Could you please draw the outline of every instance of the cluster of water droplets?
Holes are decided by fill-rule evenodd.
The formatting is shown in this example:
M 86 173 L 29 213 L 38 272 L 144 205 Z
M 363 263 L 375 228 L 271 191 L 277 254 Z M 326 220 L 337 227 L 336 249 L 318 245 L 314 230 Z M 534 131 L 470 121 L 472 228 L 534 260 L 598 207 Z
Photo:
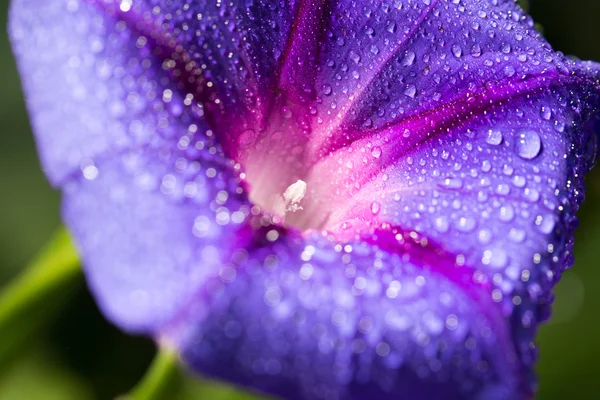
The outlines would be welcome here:
M 203 307 L 189 310 L 184 319 L 203 321 L 192 330 L 184 330 L 178 339 L 184 343 L 183 358 L 192 366 L 211 375 L 258 387 L 269 393 L 295 399 L 342 399 L 350 396 L 348 385 L 359 388 L 353 394 L 390 398 L 401 396 L 436 396 L 441 384 L 445 398 L 459 398 L 485 392 L 486 387 L 500 386 L 512 391 L 517 383 L 509 378 L 515 355 L 505 334 L 471 306 L 473 299 L 446 279 L 408 260 L 409 255 L 382 253 L 364 243 L 339 244 L 332 247 L 328 239 L 312 236 L 301 242 L 284 235 L 277 247 L 258 250 L 247 258 L 238 256 L 225 266 L 228 272 L 220 277 L 220 281 L 211 285 Z M 419 245 L 420 240 L 414 233 L 402 235 L 402 248 Z M 441 257 L 436 260 L 437 265 L 455 261 Z M 290 383 L 297 387 L 297 395 L 289 391 Z M 223 362 L 231 357 L 235 357 L 235 363 Z M 300 268 L 293 267 L 292 262 L 299 262 Z M 502 357 L 497 356 L 497 349 L 502 349 Z

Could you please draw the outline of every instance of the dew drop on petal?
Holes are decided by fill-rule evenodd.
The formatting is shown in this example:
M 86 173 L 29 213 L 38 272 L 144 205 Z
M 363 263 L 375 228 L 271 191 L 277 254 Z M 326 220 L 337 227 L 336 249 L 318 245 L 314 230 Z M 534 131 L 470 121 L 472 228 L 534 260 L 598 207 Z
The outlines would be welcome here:
M 483 228 L 485 229 L 480 230 L 478 234 L 478 239 L 480 243 L 484 244 L 488 244 L 492 240 L 493 234 L 489 229 Z
M 449 223 L 448 218 L 444 216 L 440 216 L 435 219 L 435 226 L 438 231 L 442 233 L 444 233 L 448 231 L 449 227 Z
M 498 130 L 492 129 L 493 130 L 489 130 L 487 135 L 486 142 L 491 145 L 498 145 L 502 143 L 503 137 L 502 133 Z
M 508 256 L 505 250 L 497 248 L 495 249 L 491 249 L 485 250 L 482 259 L 482 263 L 485 265 L 489 265 L 495 268 L 502 268 L 506 266 L 508 262 Z
M 409 66 L 413 65 L 414 62 L 416 57 L 415 53 L 411 51 L 410 51 L 406 53 L 402 63 L 403 66 Z
M 374 215 L 378 214 L 380 210 L 380 204 L 377 202 L 373 202 L 371 206 L 371 210 Z
M 458 58 L 462 56 L 462 48 L 458 45 L 456 44 L 452 46 L 452 52 L 454 56 Z
M 517 243 L 521 243 L 525 240 L 526 236 L 526 232 L 524 230 L 515 228 L 511 228 L 509 232 L 509 239 L 514 242 Z
M 556 221 L 554 217 L 551 215 L 546 215 L 544 216 L 538 216 L 535 221 L 535 223 L 540 231 L 541 232 L 545 234 L 550 234 L 554 229 L 556 225 Z
M 500 220 L 504 222 L 509 222 L 513 220 L 515 215 L 515 213 L 514 209 L 511 205 L 507 205 L 500 208 L 499 215 Z
M 372 156 L 377 159 L 381 157 L 382 151 L 381 147 L 377 146 L 373 148 L 371 152 Z
M 461 231 L 462 232 L 470 232 L 474 230 L 477 224 L 476 220 L 474 218 L 468 217 L 462 217 L 457 220 L 456 226 L 457 230 Z
M 416 95 L 417 90 L 415 85 L 408 85 L 404 92 L 404 93 L 407 97 L 414 98 Z
M 552 113 L 549 107 L 545 106 L 544 105 L 541 109 L 541 115 L 543 119 L 547 121 L 551 119 Z
M 539 155 L 542 146 L 541 139 L 538 133 L 532 130 L 526 129 L 519 132 L 515 146 L 515 151 L 517 155 L 526 160 L 530 160 L 534 158 Z
M 478 45 L 474 45 L 471 50 L 471 54 L 473 57 L 477 57 L 481 56 L 482 52 L 481 47 Z
M 463 181 L 459 178 L 446 178 L 443 182 L 442 186 L 447 188 L 450 189 L 458 189 L 462 188 L 463 184 Z

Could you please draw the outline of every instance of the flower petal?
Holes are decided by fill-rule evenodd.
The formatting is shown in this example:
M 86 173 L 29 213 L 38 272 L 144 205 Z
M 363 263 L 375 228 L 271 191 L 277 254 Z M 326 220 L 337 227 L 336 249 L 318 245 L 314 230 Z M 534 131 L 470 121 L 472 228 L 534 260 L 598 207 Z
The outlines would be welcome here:
M 136 47 L 136 36 L 127 30 L 119 29 L 116 20 L 103 16 L 89 2 L 16 0 L 12 4 L 9 30 L 21 74 L 43 167 L 52 182 L 57 185 L 68 176 L 79 171 L 81 163 L 98 155 L 119 151 L 124 148 L 160 141 L 160 136 L 168 134 L 168 129 L 158 129 L 161 116 L 169 113 L 166 109 L 151 111 L 160 106 L 163 89 L 151 84 L 157 77 L 156 72 L 145 65 L 144 60 L 148 55 L 147 49 Z
M 331 25 L 323 48 L 322 63 L 328 66 L 317 79 L 322 101 L 319 116 L 323 122 L 318 132 L 331 136 L 321 138 L 330 142 L 329 148 L 335 148 L 354 140 L 372 135 L 372 130 L 409 117 L 418 116 L 441 105 L 448 104 L 465 95 L 502 82 L 517 82 L 528 76 L 537 75 L 549 69 L 564 68 L 565 58 L 554 52 L 549 45 L 533 27 L 533 21 L 512 1 L 474 0 L 470 1 L 406 0 L 392 3 L 366 2 L 363 7 L 354 7 L 348 2 L 338 2 L 332 12 Z
M 278 59 L 285 44 L 294 9 L 285 2 L 271 2 L 266 6 L 260 2 L 205 2 L 196 10 L 184 1 L 115 2 L 100 0 L 14 0 L 11 7 L 10 34 L 20 70 L 44 169 L 53 183 L 57 184 L 79 169 L 81 163 L 96 156 L 161 142 L 161 138 L 176 135 L 164 122 L 168 114 L 177 115 L 185 108 L 198 108 L 196 114 L 211 114 L 211 127 L 224 126 L 235 140 L 245 129 L 232 129 L 232 120 L 239 121 L 242 115 L 249 121 L 262 118 L 262 109 L 268 105 Z M 228 147 L 228 137 L 225 133 L 220 139 L 221 145 Z
M 169 320 L 203 284 L 206 278 L 220 269 L 222 255 L 242 244 L 243 235 L 236 233 L 251 211 L 241 188 L 232 164 L 221 155 L 195 149 L 205 145 L 197 135 L 190 148 L 185 151 L 166 148 L 157 150 L 146 148 L 127 152 L 120 156 L 97 160 L 83 172 L 88 179 L 75 178 L 68 181 L 64 188 L 63 215 L 75 238 L 84 262 L 86 276 L 105 315 L 120 326 L 130 331 L 149 333 Z
M 195 303 L 184 310 L 164 334 L 162 340 L 181 349 L 183 358 L 196 371 L 287 399 L 412 399 L 525 399 L 530 389 L 516 357 L 503 319 L 497 319 L 496 309 L 476 300 L 480 288 L 485 294 L 483 298 L 490 300 L 487 292 L 470 281 L 463 282 L 473 287 L 466 291 L 440 273 L 443 268 L 449 272 L 459 270 L 452 256 L 438 251 L 405 233 L 392 253 L 364 243 L 337 245 L 317 236 L 305 239 L 282 231 L 274 243 L 238 252 L 225 263 L 217 277 L 208 281 L 197 296 Z
M 335 153 L 314 171 L 314 177 L 327 171 L 327 179 L 336 190 L 331 195 L 350 199 L 348 209 L 332 209 L 331 220 L 338 222 L 339 236 L 354 235 L 362 230 L 368 238 L 369 231 L 385 225 L 398 226 L 425 234 L 448 251 L 461 256 L 463 263 L 476 267 L 478 280 L 492 283 L 491 295 L 507 317 L 512 315 L 514 339 L 525 363 L 534 363 L 532 340 L 540 322 L 548 318 L 553 288 L 564 269 L 572 264 L 573 233 L 577 225 L 575 214 L 584 196 L 583 176 L 595 164 L 598 136 L 599 75 L 597 65 L 580 65 L 584 70 L 570 77 L 547 79 L 543 85 L 521 92 L 510 86 L 511 97 L 472 113 L 465 120 L 453 119 L 451 125 L 432 123 L 417 147 L 403 148 L 402 132 L 411 120 L 387 127 L 378 138 L 359 140 Z M 442 109 L 441 115 L 453 115 L 471 106 L 460 104 L 456 108 Z M 400 139 L 386 147 L 387 136 Z M 473 101 L 489 104 L 486 97 Z

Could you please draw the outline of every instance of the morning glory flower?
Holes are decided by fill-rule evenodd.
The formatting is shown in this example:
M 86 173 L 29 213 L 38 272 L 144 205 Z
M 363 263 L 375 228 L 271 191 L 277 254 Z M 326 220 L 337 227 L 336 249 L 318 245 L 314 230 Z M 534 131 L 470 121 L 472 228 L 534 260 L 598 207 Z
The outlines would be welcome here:
M 597 64 L 572 60 L 554 51 L 534 28 L 532 19 L 510 0 L 12 0 L 10 28 L 42 164 L 50 182 L 63 191 L 63 217 L 79 247 L 88 283 L 106 317 L 127 332 L 148 335 L 179 353 L 184 363 L 194 371 L 282 398 L 298 400 L 427 399 L 526 399 L 534 393 L 535 332 L 548 316 L 553 286 L 571 263 L 576 212 L 584 197 L 583 176 L 595 163 L 600 95 L 600 69 Z

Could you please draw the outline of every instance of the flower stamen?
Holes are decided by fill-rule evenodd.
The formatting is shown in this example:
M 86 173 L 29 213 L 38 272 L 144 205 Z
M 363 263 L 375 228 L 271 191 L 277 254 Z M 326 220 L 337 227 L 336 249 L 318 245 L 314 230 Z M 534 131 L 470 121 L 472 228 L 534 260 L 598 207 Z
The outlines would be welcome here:
M 302 206 L 299 205 L 306 193 L 307 188 L 307 184 L 302 180 L 298 180 L 287 188 L 283 194 L 283 197 L 285 205 L 285 212 L 295 212 L 299 210 L 302 210 Z

